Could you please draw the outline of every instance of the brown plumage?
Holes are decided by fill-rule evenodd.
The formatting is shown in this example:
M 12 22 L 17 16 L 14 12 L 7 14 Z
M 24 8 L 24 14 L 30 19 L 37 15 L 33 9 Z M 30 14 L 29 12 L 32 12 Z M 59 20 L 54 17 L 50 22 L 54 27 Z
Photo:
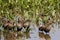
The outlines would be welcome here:
M 47 33 L 49 33 L 51 29 L 51 28 L 50 24 L 49 26 L 45 27 L 44 31 Z
M 21 31 L 23 27 L 23 23 L 22 22 L 18 22 L 20 23 L 17 23 L 17 31 Z
M 17 27 L 17 31 L 21 31 L 23 27 L 23 18 L 20 16 L 18 19 Z
M 25 29 L 26 28 L 30 26 L 30 20 L 26 20 L 23 25 Z
M 11 20 L 8 21 L 8 26 L 7 26 L 9 30 L 10 30 L 14 29 L 14 22 Z
M 3 28 L 6 29 L 7 29 L 8 24 L 6 20 L 3 20 Z
M 23 25 L 24 28 L 26 28 L 26 32 L 29 32 L 30 22 L 30 20 L 26 20 Z
M 51 29 L 52 20 L 53 19 L 49 18 L 47 24 L 44 26 L 46 26 L 44 30 L 46 33 L 49 33 Z
M 39 24 L 39 29 L 40 31 L 44 31 L 45 27 L 45 26 L 41 24 L 40 26 Z

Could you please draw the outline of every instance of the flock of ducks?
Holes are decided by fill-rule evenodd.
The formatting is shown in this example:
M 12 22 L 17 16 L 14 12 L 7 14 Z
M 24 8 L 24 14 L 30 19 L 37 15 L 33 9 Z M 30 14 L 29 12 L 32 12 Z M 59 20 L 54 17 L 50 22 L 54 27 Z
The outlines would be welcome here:
M 12 30 L 13 31 L 15 26 L 16 26 L 17 30 L 17 31 L 21 31 L 23 28 L 27 28 L 25 29 L 28 30 L 30 26 L 30 22 L 32 22 L 30 20 L 26 20 L 23 22 L 24 21 L 20 18 L 18 18 L 18 22 L 15 24 L 15 22 L 11 20 L 5 21 L 4 20 L 3 27 L 5 29 Z M 45 24 L 41 24 L 37 25 L 39 26 L 39 31 L 43 31 L 42 32 L 44 31 L 46 33 L 50 33 L 48 32 L 52 29 L 51 28 L 50 24 L 52 23 L 50 19 L 47 21 L 49 22 L 47 26 L 43 25 Z
M 27 20 L 24 22 L 23 23 L 21 19 L 18 19 L 18 23 L 16 24 L 15 25 L 14 21 L 10 20 L 4 22 L 3 27 L 5 29 L 7 29 L 13 31 L 15 26 L 16 26 L 17 30 L 17 31 L 21 31 L 23 28 L 27 28 L 28 29 L 30 25 L 30 20 Z
M 18 20 L 16 24 L 15 22 L 11 20 L 3 21 L 4 22 L 3 25 L 4 30 L 14 31 L 15 26 L 17 30 L 15 31 L 20 32 L 23 30 L 21 29 L 26 29 L 26 32 L 29 32 L 30 25 L 31 21 L 29 20 L 25 20 L 24 22 L 22 18 L 18 18 Z M 38 26 L 38 30 L 43 32 L 43 30 L 46 34 L 50 32 L 51 28 L 50 24 L 52 23 L 50 19 L 49 18 L 48 23 L 49 21 L 48 26 L 46 26 L 43 24 L 39 24 Z M 18 34 L 18 37 L 20 35 L 21 36 L 23 34 Z

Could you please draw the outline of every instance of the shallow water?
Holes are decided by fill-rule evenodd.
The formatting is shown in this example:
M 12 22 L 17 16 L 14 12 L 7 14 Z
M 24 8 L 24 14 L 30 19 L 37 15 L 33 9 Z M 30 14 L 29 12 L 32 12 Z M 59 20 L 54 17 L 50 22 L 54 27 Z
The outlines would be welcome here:
M 54 34 L 54 36 L 51 32 L 51 34 L 45 34 L 41 32 L 38 34 L 40 35 L 38 35 L 34 33 L 30 34 L 31 38 L 28 38 L 28 40 L 60 40 L 60 30 L 57 30 Z M 11 33 L 10 36 L 10 37 L 6 39 L 7 38 L 4 39 L 4 36 L 2 35 L 0 35 L 1 36 L 0 39 L 3 40 L 7 40 L 11 39 L 9 40 L 14 40 L 13 36 L 14 37 Z M 14 38 L 17 40 L 16 37 Z M 26 38 L 23 39 L 26 40 Z M 21 39 L 21 38 L 20 37 L 20 39 Z
M 7 33 L 0 32 L 0 40 L 19 40 L 17 39 L 22 40 L 60 40 L 60 29 L 58 28 L 58 24 L 56 24 L 58 23 L 54 24 L 54 28 L 52 27 L 50 32 L 47 34 L 43 32 L 39 32 L 38 28 L 36 26 L 34 27 L 31 26 L 32 29 L 34 29 L 29 32 L 30 37 L 27 39 L 25 38 L 27 37 L 16 37 L 16 33 L 11 33 L 5 34 Z

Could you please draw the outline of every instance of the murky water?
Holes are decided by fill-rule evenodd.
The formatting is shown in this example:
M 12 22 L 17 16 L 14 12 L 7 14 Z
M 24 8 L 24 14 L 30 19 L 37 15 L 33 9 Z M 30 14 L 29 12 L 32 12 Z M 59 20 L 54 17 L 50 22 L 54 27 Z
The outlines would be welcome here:
M 58 23 L 56 23 L 54 24 L 54 27 L 51 28 L 51 31 L 47 34 L 43 32 L 39 32 L 38 27 L 35 26 L 35 27 L 33 27 L 34 25 L 33 26 L 31 25 L 31 28 L 32 30 L 30 32 L 25 34 L 25 36 L 23 36 L 22 34 L 18 36 L 16 36 L 17 33 L 11 32 L 11 33 L 5 33 L 5 32 L 2 32 L 0 31 L 0 40 L 60 40 L 60 29 L 58 28 Z M 28 35 L 26 36 L 26 35 Z M 29 36 L 29 35 L 31 35 Z M 22 35 L 22 36 L 21 36 Z

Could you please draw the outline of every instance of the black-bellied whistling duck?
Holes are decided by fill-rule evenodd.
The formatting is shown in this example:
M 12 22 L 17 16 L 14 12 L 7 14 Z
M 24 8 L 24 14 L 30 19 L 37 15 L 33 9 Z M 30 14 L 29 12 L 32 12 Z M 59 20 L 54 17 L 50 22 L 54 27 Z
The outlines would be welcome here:
M 45 28 L 46 27 L 42 24 L 40 24 L 39 27 L 39 31 L 42 31 L 43 32 Z
M 30 30 L 30 23 L 31 21 L 30 20 L 26 20 L 23 25 L 24 29 L 26 30 L 25 33 L 26 39 L 29 38 L 30 38 L 29 32 Z
M 24 29 L 25 28 L 30 26 L 30 20 L 26 20 L 24 23 L 23 27 L 24 25 Z
M 8 24 L 8 20 L 7 19 L 3 19 L 2 21 L 3 25 L 3 28 L 6 29 L 7 29 Z
M 44 30 L 46 33 L 49 33 L 51 29 L 52 19 L 50 18 L 49 17 L 48 22 Z
M 48 20 L 47 27 L 45 27 L 44 31 L 47 33 L 49 33 L 50 29 L 51 30 L 52 18 L 49 18 Z
M 18 22 L 17 25 L 17 31 L 21 31 L 23 27 L 23 23 L 22 22 Z
M 7 29 L 8 23 L 6 22 L 4 23 L 3 24 L 3 28 L 6 29 Z
M 9 30 L 13 30 L 14 28 L 14 22 L 11 20 L 9 20 L 8 23 L 8 28 Z
M 45 27 L 44 32 L 49 33 L 51 29 L 51 28 L 50 24 L 49 26 Z
M 23 18 L 20 16 L 18 19 L 17 27 L 17 31 L 21 31 L 23 27 Z
M 30 25 L 30 20 L 26 20 L 23 25 L 24 28 L 27 28 L 26 31 L 30 31 L 27 29 L 29 29 Z
M 17 35 L 18 39 L 19 37 L 23 37 L 23 34 L 21 32 L 23 28 L 23 22 L 19 21 L 18 22 L 16 26 L 17 26 Z

